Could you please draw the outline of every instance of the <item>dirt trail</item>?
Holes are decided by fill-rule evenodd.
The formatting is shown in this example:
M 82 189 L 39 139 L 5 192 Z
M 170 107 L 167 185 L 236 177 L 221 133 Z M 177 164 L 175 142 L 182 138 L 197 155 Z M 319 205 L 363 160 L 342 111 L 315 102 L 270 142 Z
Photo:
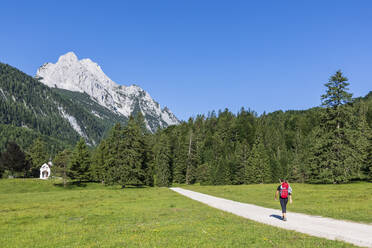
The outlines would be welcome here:
M 288 221 L 285 222 L 280 219 L 281 211 L 277 209 L 272 209 L 225 199 L 212 196 L 180 188 L 172 188 L 170 189 L 192 199 L 206 204 L 212 207 L 249 219 L 274 226 L 296 231 L 314 236 L 325 238 L 332 240 L 338 240 L 354 244 L 355 245 L 367 247 L 372 247 L 372 225 L 358 223 L 347 221 L 338 220 L 316 216 L 312 216 L 304 214 L 289 212 L 287 214 Z

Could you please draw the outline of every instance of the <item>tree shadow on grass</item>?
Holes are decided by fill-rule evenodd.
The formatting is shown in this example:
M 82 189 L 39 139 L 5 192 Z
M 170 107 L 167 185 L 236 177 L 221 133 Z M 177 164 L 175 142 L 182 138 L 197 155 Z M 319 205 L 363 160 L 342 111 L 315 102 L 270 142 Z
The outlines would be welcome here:
M 149 186 L 139 185 L 127 185 L 124 187 L 120 185 L 106 185 L 108 189 L 115 190 L 136 190 L 140 189 L 149 188 Z
M 86 183 L 82 182 L 75 181 L 73 182 L 68 182 L 67 181 L 66 186 L 65 188 L 63 183 L 54 183 L 54 186 L 63 188 L 70 189 L 74 188 L 79 187 L 85 188 L 87 185 Z
M 280 220 L 282 220 L 282 216 L 277 215 L 273 214 L 269 216 L 275 218 L 276 218 Z
M 135 189 L 146 188 L 146 186 L 142 185 L 125 185 L 127 186 L 121 188 L 126 189 Z
M 133 190 L 140 189 L 149 188 L 149 186 L 141 185 L 134 185 L 136 184 L 131 185 L 127 185 L 124 187 L 120 185 L 114 184 L 116 185 L 108 185 L 110 184 L 105 185 L 100 182 L 88 181 L 70 181 L 66 183 L 66 187 L 65 188 L 63 182 L 54 183 L 53 185 L 56 187 L 60 188 L 71 189 L 81 188 L 85 188 L 89 185 L 87 184 L 91 184 L 91 186 L 95 184 L 101 186 L 106 186 L 106 189 L 113 190 Z M 95 188 L 95 186 L 92 187 Z

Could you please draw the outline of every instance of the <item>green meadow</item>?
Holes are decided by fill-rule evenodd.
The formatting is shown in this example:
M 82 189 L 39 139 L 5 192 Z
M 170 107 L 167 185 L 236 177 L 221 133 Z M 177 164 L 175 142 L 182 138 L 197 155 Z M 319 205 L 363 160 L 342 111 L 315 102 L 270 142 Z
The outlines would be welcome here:
M 349 244 L 313 237 L 295 232 L 277 228 L 258 223 L 221 211 L 212 208 L 184 197 L 166 188 L 132 188 L 106 187 L 100 184 L 89 183 L 78 186 L 72 185 L 64 189 L 59 181 L 43 181 L 35 179 L 5 179 L 0 181 L 0 247 L 150 247 L 354 247 Z M 200 187 L 205 190 L 213 188 Z M 223 189 L 221 186 L 214 189 Z
M 293 190 L 293 204 L 288 204 L 287 208 L 289 212 L 297 212 L 321 216 L 367 223 L 372 223 L 372 183 L 360 182 L 362 183 L 342 184 L 321 185 L 290 183 Z M 183 188 L 195 191 L 241 202 L 250 203 L 265 207 L 281 209 L 279 202 L 274 200 L 274 195 L 278 184 L 255 184 L 257 185 L 219 186 L 182 186 Z

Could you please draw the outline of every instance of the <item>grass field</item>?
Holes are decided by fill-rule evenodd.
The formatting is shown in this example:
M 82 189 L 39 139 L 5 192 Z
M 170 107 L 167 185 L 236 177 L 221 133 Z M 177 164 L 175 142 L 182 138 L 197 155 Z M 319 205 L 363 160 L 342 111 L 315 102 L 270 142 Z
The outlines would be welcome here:
M 299 212 L 308 214 L 321 216 L 367 223 L 372 223 L 372 183 L 358 183 L 338 185 L 320 185 L 298 184 L 290 184 L 293 189 L 293 204 L 288 204 L 287 208 L 289 212 Z M 280 204 L 274 200 L 274 194 L 278 184 L 258 184 L 256 185 L 222 186 L 181 186 L 184 188 L 204 193 L 237 201 L 254 204 L 266 207 L 280 209 Z
M 349 244 L 312 237 L 306 235 L 253 222 L 212 208 L 184 197 L 166 188 L 131 188 L 121 189 L 113 187 L 105 187 L 99 184 L 88 184 L 83 187 L 72 186 L 66 189 L 54 185 L 55 182 L 26 179 L 5 179 L 0 181 L 0 247 L 4 248 L 9 247 L 354 247 Z

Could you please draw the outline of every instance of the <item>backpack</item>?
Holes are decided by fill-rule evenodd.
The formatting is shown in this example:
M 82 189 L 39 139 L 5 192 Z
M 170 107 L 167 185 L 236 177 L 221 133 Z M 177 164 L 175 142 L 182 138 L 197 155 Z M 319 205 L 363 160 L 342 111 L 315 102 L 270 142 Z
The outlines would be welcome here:
M 288 183 L 282 183 L 281 186 L 280 197 L 283 198 L 287 198 L 288 196 L 288 190 L 289 186 Z

